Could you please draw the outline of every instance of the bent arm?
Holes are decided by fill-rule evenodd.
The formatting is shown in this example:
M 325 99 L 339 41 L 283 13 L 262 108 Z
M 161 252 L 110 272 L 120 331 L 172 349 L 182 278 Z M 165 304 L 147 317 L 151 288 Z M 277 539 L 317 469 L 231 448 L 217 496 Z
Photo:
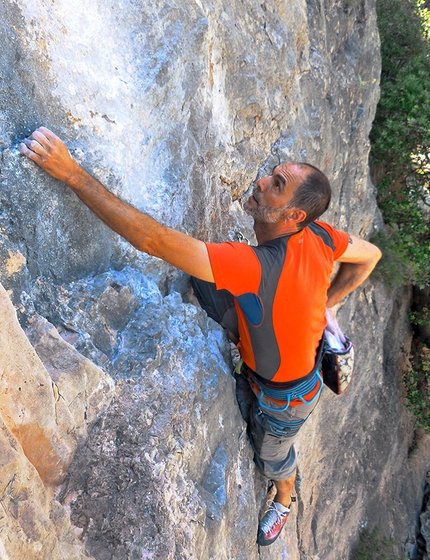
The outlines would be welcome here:
M 380 250 L 374 245 L 364 240 L 351 235 L 349 244 L 346 250 L 338 260 L 341 264 L 329 288 L 328 293 L 327 307 L 333 307 L 364 282 L 376 265 L 382 255 Z
M 214 280 L 207 249 L 205 243 L 176 230 L 164 226 L 149 216 L 123 201 L 106 189 L 101 183 L 80 167 L 70 154 L 62 141 L 47 128 L 41 127 L 19 145 L 21 152 L 35 162 L 51 176 L 66 183 L 87 206 L 105 223 L 139 250 L 160 258 L 189 274 L 203 280 L 213 282 Z

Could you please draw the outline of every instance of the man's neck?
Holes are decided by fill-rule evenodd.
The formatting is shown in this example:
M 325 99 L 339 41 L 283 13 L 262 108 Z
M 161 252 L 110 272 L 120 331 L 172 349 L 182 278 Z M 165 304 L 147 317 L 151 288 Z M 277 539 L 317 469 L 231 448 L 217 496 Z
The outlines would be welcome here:
M 297 233 L 301 230 L 297 225 L 289 223 L 290 222 L 285 223 L 281 222 L 281 223 L 254 222 L 254 230 L 257 239 L 258 245 L 261 245 L 268 242 L 281 237 Z

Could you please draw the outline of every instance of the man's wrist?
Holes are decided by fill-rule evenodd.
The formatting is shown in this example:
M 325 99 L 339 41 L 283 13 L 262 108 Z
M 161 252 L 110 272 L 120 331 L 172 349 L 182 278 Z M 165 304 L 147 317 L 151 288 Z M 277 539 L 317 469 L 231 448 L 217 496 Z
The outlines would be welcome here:
M 87 183 L 88 177 L 92 177 L 75 161 L 74 162 L 75 164 L 69 175 L 62 181 L 73 190 L 78 191 L 85 181 Z

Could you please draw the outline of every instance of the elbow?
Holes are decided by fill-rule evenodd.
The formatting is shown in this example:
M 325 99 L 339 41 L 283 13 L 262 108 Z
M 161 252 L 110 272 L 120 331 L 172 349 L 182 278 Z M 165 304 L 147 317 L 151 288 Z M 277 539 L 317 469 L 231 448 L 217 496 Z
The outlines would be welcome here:
M 375 244 L 365 241 L 365 250 L 362 254 L 363 259 L 362 263 L 370 267 L 373 269 L 382 257 L 382 253 L 380 249 Z
M 382 253 L 379 248 L 373 245 L 371 253 L 368 256 L 367 263 L 363 263 L 366 267 L 368 271 L 367 275 L 370 275 L 382 257 Z
M 139 240 L 137 241 L 132 243 L 133 247 L 139 251 L 148 254 L 148 255 L 157 257 L 158 256 L 157 252 L 155 248 L 151 243 L 146 240 L 144 241 Z
M 157 256 L 156 252 L 155 243 L 152 242 L 151 238 L 148 238 L 148 236 L 142 235 L 143 236 L 136 237 L 132 239 L 128 239 L 131 245 L 136 249 L 141 252 L 146 253 L 152 256 Z
M 380 249 L 376 246 L 374 244 L 373 258 L 373 262 L 375 267 L 376 265 L 382 257 L 382 253 Z
M 163 244 L 160 240 L 160 237 L 156 237 L 152 235 L 143 235 L 137 239 L 131 244 L 139 251 L 145 253 L 151 256 L 163 259 Z
M 371 258 L 373 265 L 374 266 L 376 266 L 381 259 L 382 257 L 382 251 L 375 245 L 373 245 L 373 249 L 372 253 Z
M 377 263 L 382 257 L 382 253 L 380 249 L 378 247 Z

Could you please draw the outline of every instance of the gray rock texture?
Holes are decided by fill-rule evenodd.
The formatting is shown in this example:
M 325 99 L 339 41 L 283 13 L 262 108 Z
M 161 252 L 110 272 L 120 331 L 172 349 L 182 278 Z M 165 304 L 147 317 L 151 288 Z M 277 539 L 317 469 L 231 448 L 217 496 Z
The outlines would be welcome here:
M 239 229 L 252 240 L 251 224 L 239 204 L 253 182 L 280 161 L 305 160 L 325 170 L 333 185 L 333 203 L 326 217 L 333 225 L 368 238 L 381 224 L 368 169 L 369 133 L 379 94 L 379 45 L 374 0 L 229 0 L 116 0 L 0 0 L 0 194 L 0 277 L 32 342 L 56 384 L 73 348 L 110 375 L 117 389 L 106 411 L 88 376 L 93 416 L 74 398 L 80 391 L 69 386 L 70 414 L 78 426 L 80 444 L 56 496 L 82 541 L 80 552 L 100 560 L 169 559 L 224 560 L 284 559 L 299 560 L 347 560 L 356 546 L 361 528 L 380 526 L 381 534 L 394 538 L 397 556 L 405 549 L 412 558 L 430 450 L 427 435 L 415 434 L 413 423 L 402 405 L 399 350 L 408 344 L 407 310 L 410 294 L 406 291 L 394 294 L 370 280 L 339 309 L 339 320 L 358 348 L 353 385 L 339 398 L 327 392 L 299 438 L 298 501 L 282 537 L 270 549 L 258 551 L 255 541 L 258 514 L 266 493 L 266 481 L 255 472 L 242 418 L 236 406 L 228 343 L 221 330 L 194 304 L 187 278 L 162 262 L 135 251 L 103 225 L 63 185 L 51 179 L 18 153 L 17 142 L 41 124 L 62 136 L 79 162 L 114 192 L 166 224 L 208 241 L 232 240 Z M 51 347 L 60 339 L 64 341 L 64 355 Z
M 429 495 L 429 485 L 430 473 L 427 473 L 427 483 L 425 489 L 423 504 L 423 510 L 420 516 L 420 525 L 422 542 L 419 543 L 419 551 L 423 560 L 428 560 L 429 556 L 430 534 L 430 518 Z

